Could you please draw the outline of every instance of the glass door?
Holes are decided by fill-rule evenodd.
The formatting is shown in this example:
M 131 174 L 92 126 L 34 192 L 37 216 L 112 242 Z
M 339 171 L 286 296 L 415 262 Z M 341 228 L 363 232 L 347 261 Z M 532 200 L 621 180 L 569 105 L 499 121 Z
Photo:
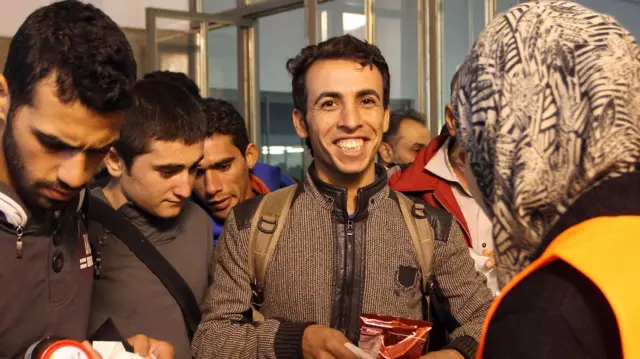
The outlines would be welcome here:
M 237 57 L 237 43 L 234 36 L 237 32 L 238 27 L 251 27 L 252 23 L 244 20 L 215 15 L 154 8 L 146 8 L 146 17 L 147 41 L 148 46 L 145 73 L 158 70 L 166 70 L 184 73 L 196 82 L 200 89 L 203 97 L 214 96 L 228 100 L 236 106 L 238 102 L 237 85 L 238 78 Z M 214 55 L 220 53 L 222 57 Z

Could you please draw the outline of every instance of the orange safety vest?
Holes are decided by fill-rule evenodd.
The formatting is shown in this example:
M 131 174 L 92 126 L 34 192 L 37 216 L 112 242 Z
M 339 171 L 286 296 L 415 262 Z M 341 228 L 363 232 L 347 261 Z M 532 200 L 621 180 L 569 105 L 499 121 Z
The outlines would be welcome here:
M 557 260 L 561 260 L 567 263 L 584 275 L 596 285 L 604 295 L 612 309 L 617 321 L 620 334 L 624 358 L 640 359 L 640 281 L 637 277 L 640 251 L 640 216 L 618 216 L 616 217 L 599 217 L 581 223 L 566 230 L 553 241 L 541 256 L 507 284 L 490 309 L 484 323 L 482 336 L 478 349 L 476 359 L 482 359 L 485 345 L 485 338 L 492 318 L 504 297 L 527 276 L 536 271 Z

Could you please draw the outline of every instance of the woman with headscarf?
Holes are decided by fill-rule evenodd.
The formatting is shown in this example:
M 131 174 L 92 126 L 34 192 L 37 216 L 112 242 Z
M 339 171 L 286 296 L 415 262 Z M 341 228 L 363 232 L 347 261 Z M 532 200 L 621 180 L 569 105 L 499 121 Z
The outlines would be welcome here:
M 499 281 L 503 288 L 487 319 L 478 358 L 640 358 L 640 310 L 640 172 L 640 51 L 633 37 L 612 18 L 567 1 L 540 1 L 523 4 L 497 17 L 481 34 L 462 66 L 454 103 L 461 140 L 468 158 L 465 176 L 492 221 Z

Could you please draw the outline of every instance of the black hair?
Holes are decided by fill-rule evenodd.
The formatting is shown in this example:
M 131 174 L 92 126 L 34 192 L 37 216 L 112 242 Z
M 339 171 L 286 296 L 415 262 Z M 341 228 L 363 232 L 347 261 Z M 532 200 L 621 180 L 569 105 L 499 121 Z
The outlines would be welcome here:
M 358 61 L 361 66 L 374 66 L 378 69 L 382 76 L 383 82 L 383 106 L 387 110 L 390 100 L 390 74 L 388 65 L 379 48 L 374 45 L 358 39 L 351 35 L 347 34 L 329 39 L 316 45 L 311 45 L 303 48 L 297 56 L 288 60 L 286 66 L 288 71 L 292 77 L 292 91 L 294 106 L 306 119 L 307 103 L 306 74 L 309 68 L 317 61 L 334 59 Z M 308 136 L 305 142 L 312 154 L 313 152 Z
M 166 81 L 156 80 L 141 80 L 133 86 L 133 106 L 125 112 L 119 140 L 115 143 L 114 147 L 129 169 L 134 158 L 149 151 L 149 142 L 154 140 L 167 141 L 179 141 L 188 146 L 204 140 L 206 136 L 206 119 L 198 101 L 185 90 L 179 86 Z
M 427 123 L 425 115 L 413 109 L 409 108 L 403 108 L 391 112 L 389 126 L 388 130 L 384 133 L 383 138 L 383 142 L 390 143 L 393 139 L 398 133 L 399 128 L 402 121 L 407 120 L 411 120 L 419 123 L 425 126 L 427 125 Z
M 194 81 L 185 74 L 180 72 L 164 71 L 156 71 L 145 74 L 142 79 L 148 80 L 152 80 L 152 79 L 165 81 L 170 82 L 181 87 L 198 100 L 202 99 L 199 87 L 197 85 Z
M 215 134 L 230 135 L 233 143 L 240 151 L 244 155 L 247 147 L 250 143 L 244 119 L 231 103 L 220 99 L 208 98 L 204 98 L 201 103 L 207 120 L 207 138 Z
M 52 74 L 56 76 L 57 95 L 60 101 L 67 103 L 78 100 L 86 107 L 93 111 L 104 114 L 123 110 L 131 106 L 131 95 L 130 90 L 136 79 L 136 62 L 130 45 L 121 29 L 103 12 L 91 5 L 74 0 L 64 0 L 38 9 L 29 15 L 12 38 L 4 69 L 4 76 L 7 81 L 11 99 L 10 114 L 24 105 L 32 105 L 34 89 L 38 83 Z

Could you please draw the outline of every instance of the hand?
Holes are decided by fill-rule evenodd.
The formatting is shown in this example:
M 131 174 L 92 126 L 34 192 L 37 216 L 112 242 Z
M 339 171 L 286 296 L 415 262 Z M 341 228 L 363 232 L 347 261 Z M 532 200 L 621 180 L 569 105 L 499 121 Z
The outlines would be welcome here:
M 148 359 L 174 359 L 174 349 L 172 345 L 166 342 L 156 340 L 143 335 L 139 334 L 132 337 L 127 340 L 131 346 L 133 346 L 135 354 Z
M 421 359 L 464 359 L 464 357 L 461 353 L 456 350 L 450 349 L 447 349 L 443 350 L 429 353 L 426 355 L 419 358 Z
M 350 341 L 339 331 L 327 327 L 316 325 L 311 325 L 305 329 L 302 341 L 302 348 L 304 359 L 360 359 L 357 355 L 349 350 L 344 344 Z
M 489 249 L 486 249 L 482 251 L 482 255 L 490 258 L 485 262 L 485 265 L 484 265 L 486 269 L 491 269 L 495 267 L 495 259 L 493 250 Z
M 88 350 L 91 355 L 91 359 L 102 359 L 101 355 L 96 351 L 93 348 L 90 342 L 89 341 L 86 341 L 82 342 L 83 347 Z

